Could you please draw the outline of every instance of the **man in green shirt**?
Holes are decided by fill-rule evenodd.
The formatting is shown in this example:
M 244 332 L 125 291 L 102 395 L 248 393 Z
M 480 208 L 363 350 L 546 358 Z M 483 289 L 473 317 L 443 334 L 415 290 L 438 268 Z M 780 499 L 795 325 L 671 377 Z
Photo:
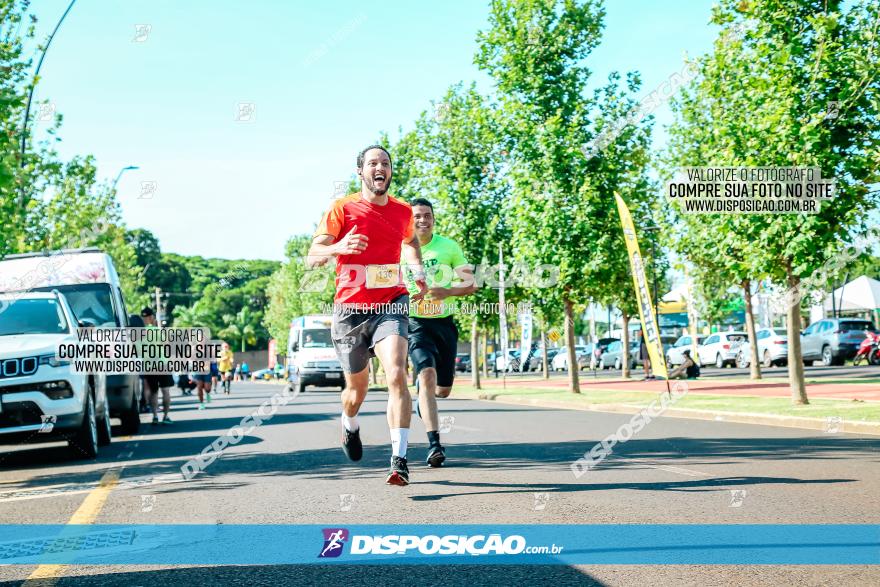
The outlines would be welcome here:
M 408 343 L 409 353 L 417 375 L 418 412 L 426 427 L 429 443 L 427 462 L 432 467 L 440 467 L 445 459 L 445 451 L 440 443 L 436 397 L 447 398 L 452 388 L 455 371 L 455 359 L 457 352 L 458 331 L 452 315 L 454 310 L 445 300 L 450 297 L 468 295 L 476 290 L 472 267 L 467 262 L 459 245 L 452 240 L 434 233 L 433 205 L 422 197 L 411 201 L 416 235 L 420 242 L 423 264 L 427 276 L 428 294 L 415 305 L 411 306 Z M 407 286 L 412 295 L 419 290 L 409 275 Z

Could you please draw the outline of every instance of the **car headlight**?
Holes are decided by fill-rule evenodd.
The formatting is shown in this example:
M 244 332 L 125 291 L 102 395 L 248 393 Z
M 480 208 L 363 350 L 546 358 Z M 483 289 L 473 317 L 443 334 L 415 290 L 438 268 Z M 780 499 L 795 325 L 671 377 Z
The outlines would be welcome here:
M 47 365 L 53 367 L 57 367 L 68 366 L 72 363 L 68 360 L 63 360 L 57 359 L 55 354 L 47 354 L 39 357 L 39 365 Z
M 307 362 L 304 364 L 304 368 L 317 368 L 317 363 L 315 362 Z

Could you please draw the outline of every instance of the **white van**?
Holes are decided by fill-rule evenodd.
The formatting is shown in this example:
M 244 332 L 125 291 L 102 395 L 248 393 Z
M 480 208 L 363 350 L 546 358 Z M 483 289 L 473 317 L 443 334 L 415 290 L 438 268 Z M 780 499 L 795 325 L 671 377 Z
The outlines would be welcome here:
M 308 315 L 292 319 L 289 336 L 287 354 L 288 367 L 298 378 L 298 387 L 301 392 L 309 385 L 345 388 L 345 380 L 341 366 L 332 343 L 331 332 L 331 315 Z
M 19 294 L 0 294 L 0 444 L 14 444 L 68 440 L 75 458 L 96 458 L 99 445 L 109 444 L 111 440 L 111 426 L 106 390 L 106 377 L 102 374 L 86 374 L 73 372 L 70 361 L 57 359 L 56 352 L 59 345 L 76 341 L 78 324 L 64 296 L 57 292 L 26 292 Z
M 0 261 L 0 291 L 20 296 L 27 292 L 60 292 L 65 298 L 78 322 L 92 327 L 124 327 L 130 325 L 130 319 L 125 304 L 118 276 L 110 256 L 96 247 L 56 251 L 9 255 Z M 140 424 L 139 403 L 142 392 L 142 383 L 138 374 L 107 375 L 107 393 L 110 415 L 121 420 L 123 434 L 131 435 L 137 432 Z

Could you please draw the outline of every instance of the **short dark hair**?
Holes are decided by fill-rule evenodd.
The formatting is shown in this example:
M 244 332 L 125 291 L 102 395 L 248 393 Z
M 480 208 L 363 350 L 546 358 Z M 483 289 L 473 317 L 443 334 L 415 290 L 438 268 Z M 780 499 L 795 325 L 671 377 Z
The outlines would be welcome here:
M 376 149 L 380 149 L 388 155 L 390 161 L 391 160 L 391 156 L 387 149 L 383 146 L 378 144 L 373 144 L 365 148 L 358 154 L 356 162 L 357 166 L 359 170 L 363 168 L 365 155 L 369 150 Z
M 426 206 L 430 208 L 433 213 L 433 206 L 431 202 L 424 198 L 418 197 L 413 199 L 410 203 L 411 207 L 420 206 Z
M 142 309 L 141 313 L 141 317 L 146 317 L 153 316 L 154 314 L 153 309 L 149 307 L 146 307 Z

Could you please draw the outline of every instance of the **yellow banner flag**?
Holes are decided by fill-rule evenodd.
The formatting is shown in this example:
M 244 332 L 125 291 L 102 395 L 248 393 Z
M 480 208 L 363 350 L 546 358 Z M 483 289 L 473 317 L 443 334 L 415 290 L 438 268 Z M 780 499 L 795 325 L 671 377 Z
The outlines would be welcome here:
M 646 342 L 652 369 L 654 375 L 668 380 L 668 373 L 657 321 L 651 301 L 651 296 L 633 222 L 627 206 L 623 199 L 615 192 L 615 197 L 622 225 L 636 293 L 644 338 Z

